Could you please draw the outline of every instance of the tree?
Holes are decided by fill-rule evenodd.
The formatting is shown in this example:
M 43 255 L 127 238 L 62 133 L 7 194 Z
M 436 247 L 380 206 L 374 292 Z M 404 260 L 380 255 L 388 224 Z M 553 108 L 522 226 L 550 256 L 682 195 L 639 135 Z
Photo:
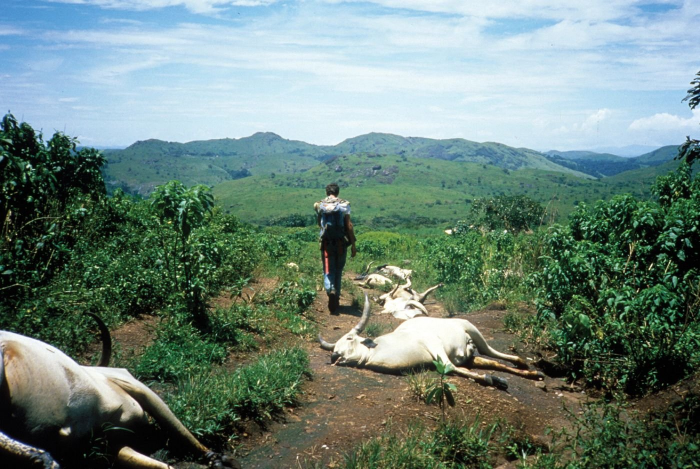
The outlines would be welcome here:
M 696 159 L 700 158 L 700 141 L 696 139 L 692 139 L 688 136 L 685 143 L 680 147 L 677 159 L 683 159 L 691 166 Z M 688 101 L 690 109 L 693 110 L 700 104 L 700 70 L 691 82 L 692 87 L 687 92 L 687 96 L 681 101 Z
M 190 236 L 193 230 L 203 225 L 207 216 L 211 214 L 214 204 L 214 200 L 209 188 L 203 185 L 197 185 L 188 189 L 180 181 L 170 181 L 164 185 L 158 186 L 152 195 L 152 205 L 156 211 L 164 228 L 161 239 L 167 270 L 172 273 L 176 285 L 180 284 L 180 290 L 185 296 L 187 306 L 199 326 L 204 327 L 208 324 L 203 295 L 203 287 L 195 274 L 198 269 L 198 259 L 190 242 Z M 171 236 L 167 235 L 172 229 Z
M 491 198 L 481 198 L 474 201 L 471 210 L 472 214 L 475 218 L 475 224 L 479 225 L 488 230 L 505 229 L 516 232 L 530 230 L 540 225 L 545 214 L 545 209 L 537 202 L 524 195 L 507 196 L 503 195 Z
M 48 142 L 27 123 L 19 123 L 13 115 L 8 113 L 0 123 L 0 225 L 2 236 L 0 240 L 0 289 L 3 295 L 16 295 L 20 288 L 27 289 L 49 280 L 53 271 L 61 266 L 67 256 L 74 241 L 77 226 L 89 210 L 92 202 L 101 199 L 106 193 L 101 168 L 105 162 L 104 158 L 95 148 L 77 150 L 77 140 L 57 131 Z

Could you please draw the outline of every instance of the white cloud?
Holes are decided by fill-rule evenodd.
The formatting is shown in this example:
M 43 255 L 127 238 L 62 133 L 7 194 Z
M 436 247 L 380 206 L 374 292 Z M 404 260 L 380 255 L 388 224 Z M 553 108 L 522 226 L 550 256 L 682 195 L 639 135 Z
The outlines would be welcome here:
M 647 131 L 661 132 L 678 131 L 683 132 L 696 131 L 700 134 L 700 109 L 694 109 L 691 117 L 685 118 L 667 113 L 658 113 L 652 116 L 634 120 L 629 126 L 630 130 L 638 132 L 649 132 Z
M 487 18 L 539 18 L 557 20 L 562 20 L 578 18 L 595 21 L 612 20 L 628 16 L 639 2 L 632 0 L 588 0 L 584 2 L 572 2 L 568 0 L 503 0 L 496 2 L 489 0 L 472 0 L 468 1 L 460 0 L 325 0 L 329 3 L 373 3 L 387 8 L 406 9 L 425 12 L 442 13 Z M 667 3 L 679 4 L 681 0 L 674 0 Z
M 291 0 L 283 4 L 273 0 L 52 0 L 51 9 L 81 13 L 82 21 L 54 23 L 24 20 L 0 28 L 0 61 L 3 65 L 0 93 L 14 111 L 40 111 L 49 115 L 49 105 L 37 102 L 42 97 L 58 109 L 53 118 L 59 128 L 70 118 L 81 121 L 92 132 L 121 132 L 122 143 L 152 137 L 179 141 L 245 135 L 247 130 L 272 130 L 288 138 L 334 143 L 368 131 L 390 131 L 404 135 L 493 140 L 538 148 L 581 147 L 638 139 L 653 119 L 671 122 L 687 108 L 678 104 L 696 70 L 700 51 L 699 8 L 674 0 L 670 3 L 682 9 L 647 15 L 636 7 L 641 0 L 594 0 L 578 4 L 562 0 L 506 0 L 497 3 L 485 0 Z M 279 7 L 250 10 L 237 16 L 238 6 L 263 7 L 277 3 Z M 100 107 L 110 126 L 102 130 L 95 115 Z M 74 103 L 76 112 L 69 116 L 67 103 Z M 149 126 L 132 125 L 136 116 Z M 197 13 L 215 17 L 202 20 Z
M 64 3 L 71 4 L 90 5 L 108 9 L 123 10 L 142 11 L 159 9 L 176 6 L 181 6 L 194 13 L 205 14 L 211 14 L 225 8 L 237 6 L 242 7 L 249 7 L 268 6 L 277 3 L 278 0 L 47 0 L 54 3 Z
M 604 109 L 600 109 L 596 112 L 587 117 L 587 119 L 579 126 L 579 130 L 586 132 L 589 131 L 597 131 L 601 123 L 609 118 L 612 112 L 610 109 Z
M 0 36 L 7 36 L 20 35 L 24 33 L 25 32 L 21 29 L 13 26 L 8 25 L 4 25 L 0 24 Z

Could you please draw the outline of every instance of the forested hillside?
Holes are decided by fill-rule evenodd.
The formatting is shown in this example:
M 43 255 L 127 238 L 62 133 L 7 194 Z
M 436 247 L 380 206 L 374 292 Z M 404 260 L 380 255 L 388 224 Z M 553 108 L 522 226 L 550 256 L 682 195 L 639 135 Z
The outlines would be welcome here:
M 561 152 L 557 151 L 550 151 L 545 154 L 549 160 L 560 165 L 588 174 L 597 178 L 612 176 L 626 172 L 644 168 L 651 168 L 665 164 L 672 160 L 678 154 L 678 145 L 669 145 L 636 157 L 622 157 L 613 154 L 576 151 Z
M 104 152 L 108 162 L 104 171 L 108 189 L 121 188 L 129 192 L 147 195 L 158 185 L 174 178 L 190 184 L 198 183 L 212 186 L 228 180 L 233 180 L 253 175 L 298 174 L 334 157 L 358 154 L 393 155 L 405 158 L 422 158 L 486 164 L 507 170 L 534 169 L 587 176 L 548 160 L 543 154 L 527 149 L 518 149 L 495 143 L 477 143 L 461 139 L 439 140 L 420 138 L 406 138 L 389 134 L 370 134 L 349 139 L 335 146 L 317 146 L 297 141 L 286 140 L 272 133 L 258 133 L 249 137 L 238 139 L 227 139 L 193 142 L 183 144 L 153 140 L 138 142 L 123 150 L 108 150 Z
M 323 188 L 332 180 L 341 185 L 343 195 L 353 203 L 358 217 L 371 226 L 431 226 L 435 229 L 451 227 L 455 220 L 464 218 L 475 199 L 505 195 L 522 195 L 533 199 L 547 207 L 548 214 L 547 222 L 553 220 L 562 221 L 582 202 L 592 203 L 616 194 L 630 193 L 643 199 L 650 197 L 650 188 L 657 174 L 655 168 L 642 169 L 634 178 L 624 179 L 624 173 L 613 179 L 596 180 L 559 172 L 530 169 L 512 171 L 492 165 L 441 160 L 367 154 L 359 154 L 333 158 L 302 173 L 287 175 L 260 175 L 219 184 L 213 190 L 223 209 L 251 222 L 269 224 L 290 215 L 310 216 L 313 202 L 323 197 Z

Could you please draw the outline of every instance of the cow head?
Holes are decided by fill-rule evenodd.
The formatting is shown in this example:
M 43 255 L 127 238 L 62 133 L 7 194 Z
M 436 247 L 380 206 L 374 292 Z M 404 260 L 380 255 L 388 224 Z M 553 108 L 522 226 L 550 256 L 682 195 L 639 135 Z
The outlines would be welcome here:
M 367 353 L 368 349 L 374 347 L 374 342 L 359 335 L 365 327 L 368 321 L 370 312 L 370 305 L 367 293 L 365 293 L 365 303 L 361 319 L 348 333 L 343 336 L 335 343 L 330 343 L 326 341 L 319 335 L 318 339 L 322 348 L 332 352 L 331 361 L 333 364 L 350 366 L 357 365 Z

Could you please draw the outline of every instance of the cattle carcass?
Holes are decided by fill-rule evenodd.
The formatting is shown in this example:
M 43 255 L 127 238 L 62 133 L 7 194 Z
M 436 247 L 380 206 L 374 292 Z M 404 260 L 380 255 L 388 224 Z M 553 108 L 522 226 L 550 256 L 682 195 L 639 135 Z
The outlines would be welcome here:
M 357 325 L 335 343 L 328 343 L 319 335 L 318 339 L 323 349 L 332 352 L 331 361 L 334 365 L 353 366 L 365 368 L 384 373 L 400 373 L 409 370 L 432 366 L 433 361 L 439 360 L 454 365 L 453 373 L 472 379 L 480 384 L 506 390 L 508 385 L 505 379 L 487 374 L 481 375 L 464 367 L 474 367 L 506 372 L 531 379 L 544 379 L 542 372 L 528 370 L 527 362 L 520 357 L 499 352 L 490 346 L 476 327 L 465 319 L 419 317 L 403 322 L 392 332 L 372 340 L 359 336 L 369 320 L 370 305 L 366 294 L 363 315 Z M 517 368 L 483 357 L 485 356 L 505 360 L 515 364 Z
M 380 274 L 373 273 L 368 275 L 360 276 L 356 277 L 355 279 L 358 283 L 359 286 L 368 287 L 370 288 L 380 286 L 389 285 L 394 284 L 392 280 Z
M 184 451 L 208 460 L 211 467 L 241 467 L 235 459 L 210 451 L 193 436 L 154 392 L 137 380 L 125 369 L 107 367 L 111 350 L 111 340 L 107 328 L 100 322 L 103 344 L 102 358 L 99 366 L 81 366 L 55 347 L 35 339 L 7 331 L 0 331 L 0 466 L 5 467 L 2 461 L 12 461 L 12 468 L 20 465 L 55 469 L 59 466 L 56 460 L 69 459 L 85 450 L 91 436 L 103 430 L 122 429 L 138 438 L 139 430 L 148 425 L 148 416 L 152 417 L 158 424 Z M 139 453 L 128 446 L 113 446 L 110 439 L 110 447 L 116 451 L 116 463 L 123 467 L 143 469 L 166 469 L 170 466 Z
M 423 304 L 429 294 L 442 286 L 442 283 L 429 288 L 420 294 L 411 288 L 411 281 L 409 277 L 404 285 L 398 285 L 388 292 L 380 296 L 376 301 L 383 306 L 382 314 L 390 314 L 399 319 L 410 319 L 418 315 L 423 314 L 428 315 L 428 311 Z
M 376 271 L 382 273 L 386 275 L 391 275 L 400 279 L 405 280 L 409 279 L 412 275 L 413 271 L 408 269 L 404 269 L 399 267 L 385 264 L 377 267 Z

